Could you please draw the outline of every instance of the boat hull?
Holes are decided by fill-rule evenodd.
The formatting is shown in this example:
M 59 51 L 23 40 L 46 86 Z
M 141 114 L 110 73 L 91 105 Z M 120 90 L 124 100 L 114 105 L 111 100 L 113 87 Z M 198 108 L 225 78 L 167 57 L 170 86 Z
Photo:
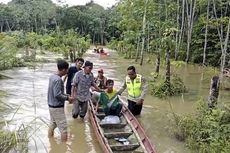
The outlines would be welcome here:
M 92 102 L 89 102 L 89 114 L 91 123 L 103 152 L 107 153 L 120 152 L 133 152 L 152 153 L 156 153 L 155 149 L 151 142 L 145 133 L 144 129 L 143 128 L 138 121 L 132 114 L 124 104 L 123 106 L 120 118 L 121 123 L 115 124 L 104 124 L 101 122 L 105 116 L 102 111 L 98 112 L 96 112 L 94 106 Z M 122 102 L 122 99 L 119 100 Z

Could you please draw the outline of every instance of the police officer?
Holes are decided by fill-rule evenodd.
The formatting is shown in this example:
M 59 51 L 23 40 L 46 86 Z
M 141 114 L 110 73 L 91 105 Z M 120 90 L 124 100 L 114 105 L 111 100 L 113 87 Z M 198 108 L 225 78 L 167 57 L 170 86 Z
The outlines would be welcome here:
M 140 115 L 142 108 L 144 100 L 144 96 L 146 95 L 147 89 L 147 85 L 146 81 L 142 75 L 136 73 L 136 68 L 133 66 L 129 66 L 127 69 L 127 75 L 124 83 L 122 87 L 118 92 L 120 95 L 127 87 L 128 95 L 127 99 L 128 101 L 128 108 L 132 113 L 134 115 Z

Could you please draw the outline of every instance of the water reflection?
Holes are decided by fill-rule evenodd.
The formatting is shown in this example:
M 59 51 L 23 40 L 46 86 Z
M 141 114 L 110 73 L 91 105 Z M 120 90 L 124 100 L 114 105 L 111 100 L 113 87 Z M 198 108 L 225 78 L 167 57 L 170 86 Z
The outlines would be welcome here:
M 60 142 L 60 139 L 50 138 L 49 141 L 49 147 L 48 145 L 49 149 L 48 152 L 51 153 L 57 153 L 57 151 L 60 152 L 64 153 L 68 153 L 67 151 L 69 150 L 70 153 L 71 149 L 67 149 L 69 148 L 69 146 L 68 142 L 64 143 Z

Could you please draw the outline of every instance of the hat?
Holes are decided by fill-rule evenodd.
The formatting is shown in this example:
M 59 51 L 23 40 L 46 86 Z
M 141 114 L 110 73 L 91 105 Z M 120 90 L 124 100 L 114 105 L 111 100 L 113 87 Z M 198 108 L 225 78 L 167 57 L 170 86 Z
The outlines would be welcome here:
M 97 71 L 103 73 L 103 69 L 100 69 Z
M 89 61 L 85 61 L 83 68 L 84 67 L 90 66 L 93 67 L 93 63 Z

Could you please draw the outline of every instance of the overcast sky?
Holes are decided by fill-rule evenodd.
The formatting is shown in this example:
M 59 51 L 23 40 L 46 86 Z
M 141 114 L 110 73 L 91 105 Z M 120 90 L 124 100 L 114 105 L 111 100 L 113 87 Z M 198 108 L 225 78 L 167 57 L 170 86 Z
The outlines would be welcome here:
M 94 0 L 94 2 L 106 8 L 106 7 L 110 7 L 115 4 L 118 0 Z M 90 2 L 90 0 L 61 0 L 63 1 L 67 2 L 65 3 L 71 6 L 74 5 L 84 5 L 88 2 Z M 6 3 L 12 0 L 0 0 L 0 2 Z M 58 1 L 56 0 L 51 0 L 56 3 Z

